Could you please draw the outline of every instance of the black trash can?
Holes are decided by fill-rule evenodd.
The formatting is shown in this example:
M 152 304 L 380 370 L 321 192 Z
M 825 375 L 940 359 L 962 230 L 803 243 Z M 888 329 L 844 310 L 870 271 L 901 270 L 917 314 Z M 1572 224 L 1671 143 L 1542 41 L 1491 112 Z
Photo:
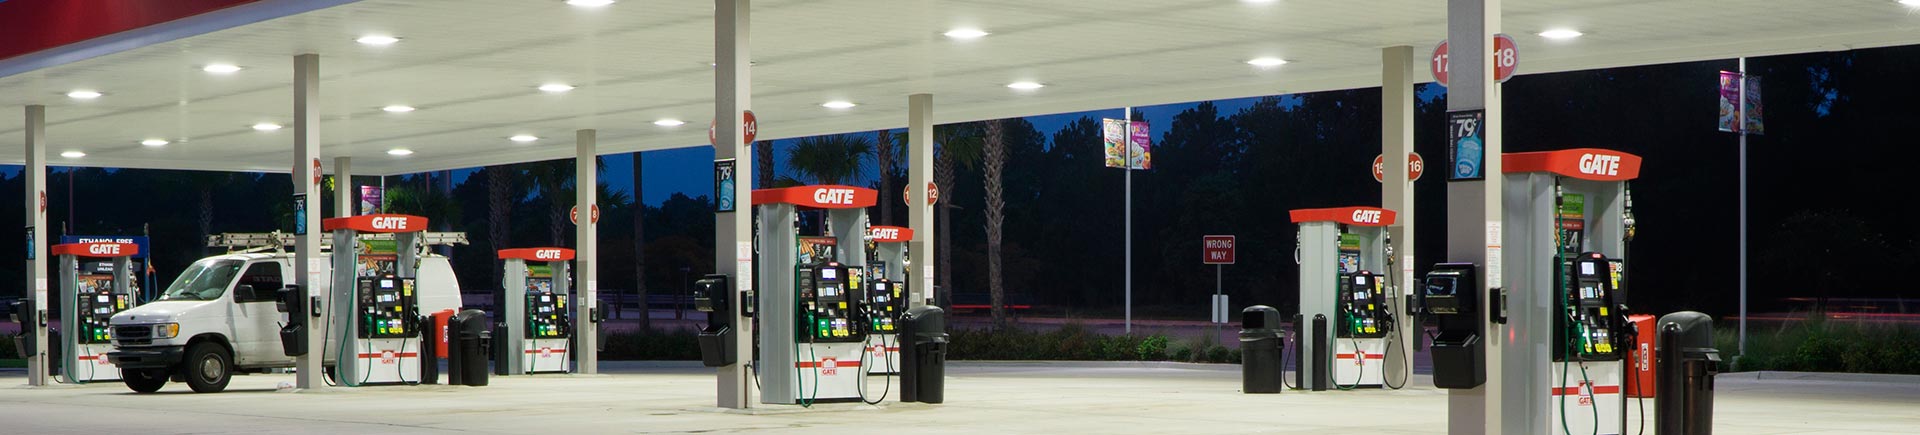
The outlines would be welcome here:
M 935 306 L 923 306 L 910 309 L 901 318 L 901 330 L 902 388 L 901 401 L 906 402 L 944 403 L 944 367 L 949 337 L 945 331 L 944 310 Z
M 1685 311 L 1662 316 L 1658 321 L 1655 347 L 1656 361 L 1656 435 L 1706 435 L 1711 433 L 1714 389 L 1714 378 L 1717 374 L 1720 361 L 1719 353 L 1713 342 L 1712 318 L 1700 312 Z
M 1282 360 L 1282 331 L 1280 327 L 1280 316 L 1276 309 L 1261 304 L 1242 309 L 1242 328 L 1239 333 L 1240 347 L 1242 351 L 1243 393 L 1254 394 L 1265 394 L 1280 393 L 1283 386 L 1284 364 Z
M 421 347 L 419 352 L 420 370 L 420 384 L 437 384 L 439 380 L 439 364 L 437 330 L 432 316 L 421 316 L 418 321 L 418 325 L 416 331 L 420 331 L 421 341 Z
M 453 318 L 449 327 L 453 330 L 449 348 L 449 378 L 451 385 L 484 386 L 488 385 L 488 375 L 487 342 L 490 335 L 489 330 L 490 324 L 484 311 L 470 309 L 459 312 Z

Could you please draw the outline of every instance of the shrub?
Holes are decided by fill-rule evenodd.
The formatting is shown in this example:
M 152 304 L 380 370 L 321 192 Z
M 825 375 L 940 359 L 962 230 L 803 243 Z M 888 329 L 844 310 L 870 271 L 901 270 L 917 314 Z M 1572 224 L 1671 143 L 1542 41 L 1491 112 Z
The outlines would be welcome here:
M 1136 347 L 1137 359 L 1145 361 L 1163 361 L 1167 359 L 1167 354 L 1168 338 L 1162 335 L 1155 334 L 1142 339 Z

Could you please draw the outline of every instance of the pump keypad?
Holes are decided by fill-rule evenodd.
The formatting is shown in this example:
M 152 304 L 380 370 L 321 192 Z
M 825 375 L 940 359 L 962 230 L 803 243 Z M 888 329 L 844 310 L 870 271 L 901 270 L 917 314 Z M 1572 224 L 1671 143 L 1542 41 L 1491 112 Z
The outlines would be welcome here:
M 1559 287 L 1559 310 L 1555 319 L 1555 333 L 1551 338 L 1560 344 L 1553 348 L 1555 360 L 1601 361 L 1621 359 L 1620 351 L 1614 345 L 1618 339 L 1620 313 L 1616 312 L 1615 295 L 1619 269 L 1603 255 L 1596 253 L 1583 253 L 1568 259 L 1560 259 Z
M 79 344 L 90 344 L 107 343 L 111 341 L 109 321 L 112 316 L 128 308 L 127 294 L 113 294 L 113 284 L 111 275 L 83 275 L 78 277 L 76 304 L 78 334 L 76 336 Z

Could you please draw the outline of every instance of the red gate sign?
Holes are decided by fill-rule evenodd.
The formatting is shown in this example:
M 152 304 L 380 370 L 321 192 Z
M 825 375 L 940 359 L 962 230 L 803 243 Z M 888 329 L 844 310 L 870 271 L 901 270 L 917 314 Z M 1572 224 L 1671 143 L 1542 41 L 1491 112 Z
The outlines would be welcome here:
M 1234 235 L 1204 235 L 1203 240 L 1203 264 L 1235 264 L 1235 248 L 1236 240 Z
M 1512 77 L 1517 69 L 1517 45 L 1511 37 L 1505 34 L 1495 34 L 1493 49 L 1490 54 L 1493 60 L 1494 72 L 1494 80 L 1502 84 Z M 1449 43 L 1443 40 L 1436 48 L 1429 60 L 1430 68 L 1435 80 L 1442 86 L 1447 86 L 1450 78 Z

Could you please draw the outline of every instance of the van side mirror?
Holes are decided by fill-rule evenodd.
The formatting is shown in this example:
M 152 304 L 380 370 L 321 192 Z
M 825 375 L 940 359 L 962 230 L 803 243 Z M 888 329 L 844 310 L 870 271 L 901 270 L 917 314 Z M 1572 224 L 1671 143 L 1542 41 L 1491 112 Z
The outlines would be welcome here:
M 234 298 L 236 302 L 252 302 L 256 300 L 255 290 L 251 284 L 241 284 L 236 287 L 234 291 Z

